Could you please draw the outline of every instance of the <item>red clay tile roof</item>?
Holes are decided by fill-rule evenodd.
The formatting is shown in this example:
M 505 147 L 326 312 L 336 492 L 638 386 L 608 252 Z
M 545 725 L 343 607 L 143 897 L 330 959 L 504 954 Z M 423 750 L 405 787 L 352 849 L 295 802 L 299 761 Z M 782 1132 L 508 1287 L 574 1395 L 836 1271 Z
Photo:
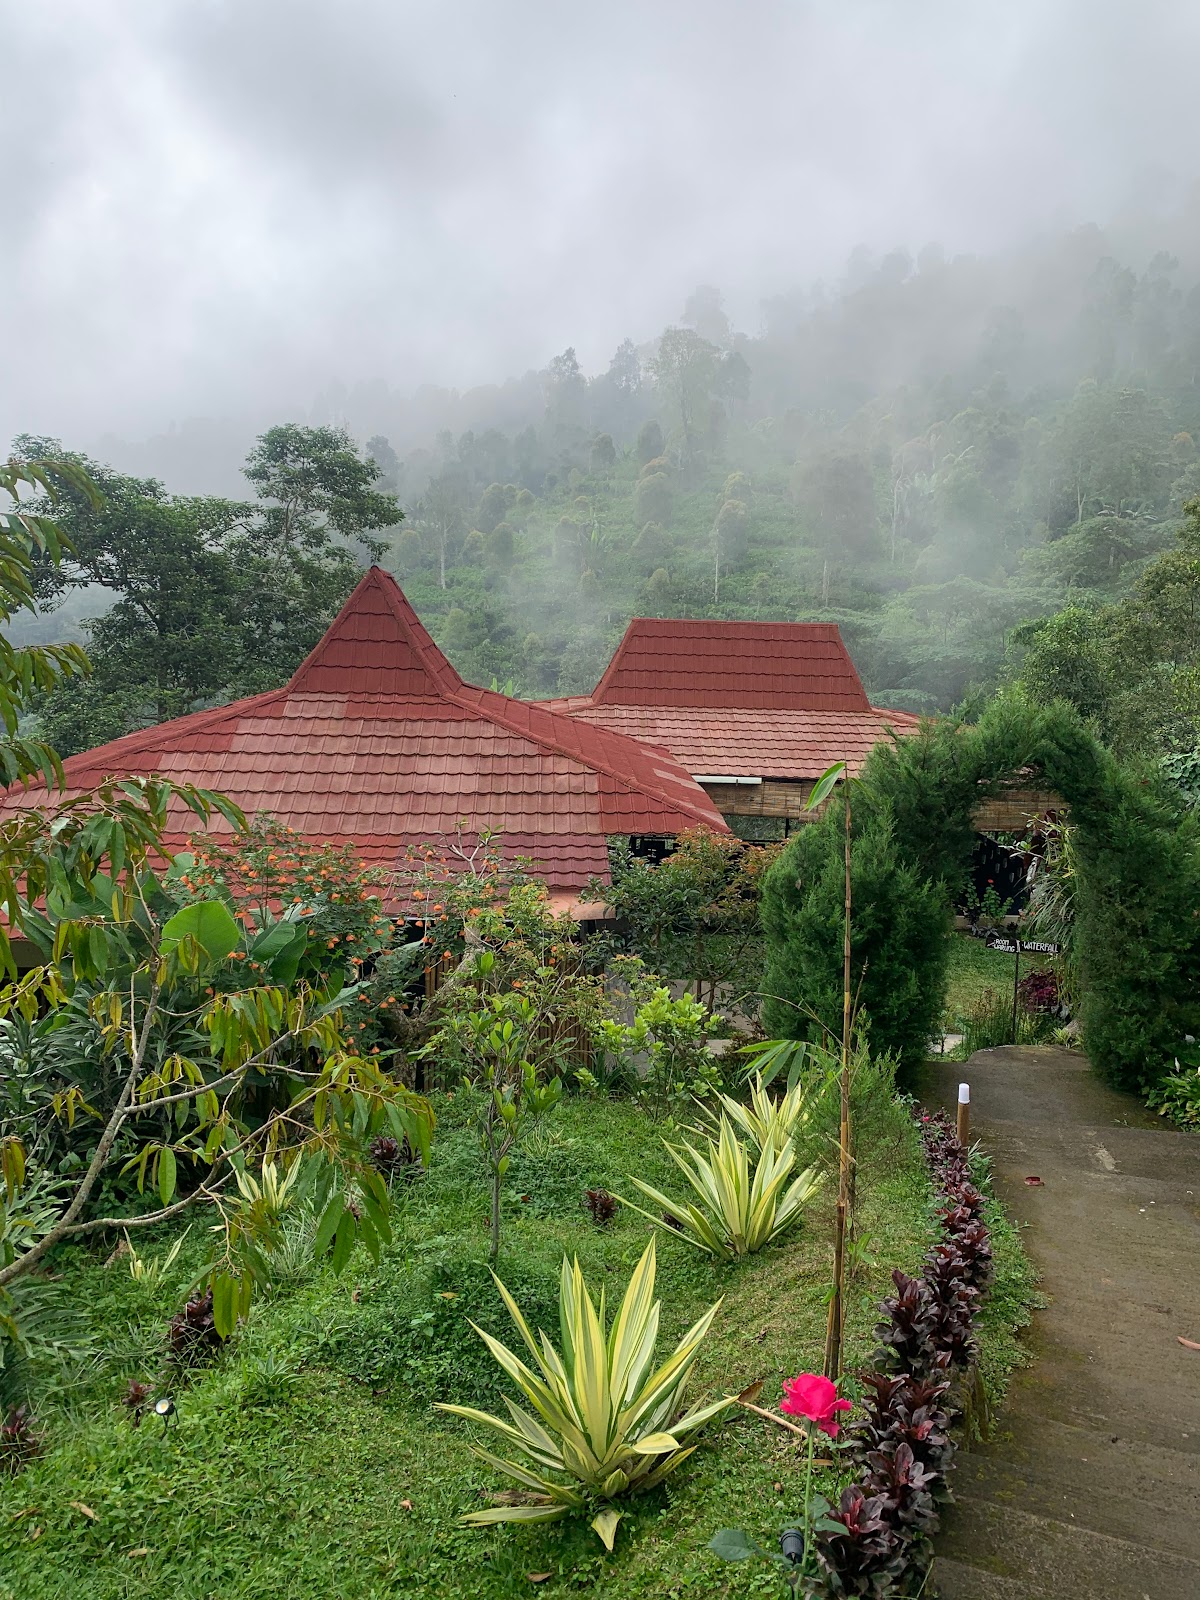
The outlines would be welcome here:
M 865 712 L 832 712 L 645 706 L 601 705 L 573 701 L 555 703 L 572 714 L 602 727 L 670 748 L 683 767 L 699 778 L 755 777 L 793 780 L 815 778 L 837 761 L 846 761 L 851 775 L 856 775 L 874 745 L 889 738 L 892 730 L 902 734 L 916 728 L 920 719 L 907 713 L 870 708 Z
M 668 748 L 691 774 L 704 778 L 753 777 L 796 780 L 817 777 L 836 761 L 845 760 L 852 775 L 858 772 L 871 748 L 893 732 L 906 733 L 918 726 L 917 716 L 872 707 L 835 624 L 649 619 L 633 619 L 593 695 L 547 702 L 556 711 Z
M 772 623 L 634 618 L 591 698 L 592 704 L 688 707 L 733 707 L 822 711 L 870 711 L 870 703 L 836 625 L 821 623 Z
M 284 688 L 140 731 L 69 759 L 65 764 L 68 791 L 78 792 L 111 775 L 157 774 L 228 793 L 248 815 L 264 810 L 311 838 L 350 842 L 371 862 L 390 863 L 404 846 L 451 836 L 461 819 L 467 832 L 500 831 L 506 853 L 531 856 L 553 891 L 576 890 L 607 871 L 605 836 L 616 834 L 670 835 L 696 825 L 725 826 L 706 794 L 668 752 L 546 708 L 466 685 L 434 644 L 391 576 L 373 567 L 361 581 L 324 637 Z M 8 806 L 36 804 L 36 795 L 16 793 L 7 798 Z

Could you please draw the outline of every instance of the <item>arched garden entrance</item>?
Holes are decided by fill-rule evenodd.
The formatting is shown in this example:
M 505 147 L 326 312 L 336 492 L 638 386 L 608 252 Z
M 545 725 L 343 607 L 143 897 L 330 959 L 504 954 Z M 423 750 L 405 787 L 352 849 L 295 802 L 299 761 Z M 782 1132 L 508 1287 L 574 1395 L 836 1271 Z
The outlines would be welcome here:
M 1119 766 L 1069 707 L 1038 709 L 1013 695 L 996 700 L 976 723 L 941 722 L 873 752 L 854 791 L 852 972 L 875 1046 L 917 1060 L 932 1036 L 944 997 L 948 910 L 969 869 L 974 841 L 973 813 L 1020 774 L 1028 774 L 1067 802 L 1075 829 L 1076 866 L 1074 952 L 1080 975 L 1080 1020 L 1085 1048 L 1097 1069 L 1112 1082 L 1136 1089 L 1157 1079 L 1187 1035 L 1200 1033 L 1200 824 L 1153 781 Z M 834 804 L 822 819 L 796 836 L 767 876 L 762 910 L 770 949 L 764 1012 L 767 1028 L 783 1036 L 800 1036 L 818 1026 L 841 1030 L 842 811 Z

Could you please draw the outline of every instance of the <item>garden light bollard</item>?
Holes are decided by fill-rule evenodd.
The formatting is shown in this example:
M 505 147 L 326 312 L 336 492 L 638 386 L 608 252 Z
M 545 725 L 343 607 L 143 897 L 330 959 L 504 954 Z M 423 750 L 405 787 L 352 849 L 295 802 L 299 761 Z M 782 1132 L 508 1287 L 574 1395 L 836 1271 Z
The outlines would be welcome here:
M 957 1138 L 964 1148 L 968 1147 L 970 1142 L 970 1087 L 968 1083 L 960 1083 L 958 1091 L 957 1122 Z

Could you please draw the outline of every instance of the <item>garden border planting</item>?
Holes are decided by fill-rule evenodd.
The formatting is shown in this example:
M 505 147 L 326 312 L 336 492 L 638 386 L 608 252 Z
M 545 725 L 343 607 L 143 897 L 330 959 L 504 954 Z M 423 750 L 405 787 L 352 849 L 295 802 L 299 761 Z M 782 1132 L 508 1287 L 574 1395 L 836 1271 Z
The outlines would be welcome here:
M 851 1425 L 849 1446 L 861 1466 L 857 1481 L 846 1488 L 815 1534 L 824 1592 L 833 1596 L 883 1597 L 920 1591 L 932 1561 L 931 1539 L 940 1522 L 939 1507 L 951 1498 L 948 1478 L 957 1448 L 951 1430 L 957 1420 L 969 1427 L 983 1425 L 986 1403 L 975 1364 L 977 1312 L 993 1271 L 990 1232 L 982 1217 L 986 1198 L 971 1178 L 968 1153 L 942 1111 L 920 1117 L 923 1148 L 936 1189 L 941 1238 L 927 1253 L 923 1275 L 911 1278 L 898 1269 L 892 1274 L 896 1292 L 882 1302 L 883 1317 L 876 1331 L 880 1341 L 873 1369 L 861 1375 L 868 1392 L 866 1416 Z

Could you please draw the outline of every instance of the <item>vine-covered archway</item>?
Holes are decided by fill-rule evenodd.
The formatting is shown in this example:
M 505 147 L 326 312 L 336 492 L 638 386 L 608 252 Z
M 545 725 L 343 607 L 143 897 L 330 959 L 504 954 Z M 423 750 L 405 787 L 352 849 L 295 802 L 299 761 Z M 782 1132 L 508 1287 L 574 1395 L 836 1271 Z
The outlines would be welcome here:
M 998 697 L 975 724 L 942 721 L 873 751 L 855 788 L 852 873 L 855 889 L 854 968 L 875 1044 L 911 1059 L 923 1050 L 942 1009 L 949 907 L 970 866 L 975 808 L 1021 773 L 1034 772 L 1067 803 L 1076 832 L 1075 952 L 1080 974 L 1082 1039 L 1092 1062 L 1108 1079 L 1134 1089 L 1156 1080 L 1188 1033 L 1200 1033 L 1200 823 L 1153 780 L 1121 767 L 1069 707 L 1036 708 L 1015 695 Z M 795 838 L 768 875 L 762 900 L 769 947 L 766 1018 L 769 1029 L 794 1036 L 819 1019 L 840 1017 L 841 818 L 837 807 Z

